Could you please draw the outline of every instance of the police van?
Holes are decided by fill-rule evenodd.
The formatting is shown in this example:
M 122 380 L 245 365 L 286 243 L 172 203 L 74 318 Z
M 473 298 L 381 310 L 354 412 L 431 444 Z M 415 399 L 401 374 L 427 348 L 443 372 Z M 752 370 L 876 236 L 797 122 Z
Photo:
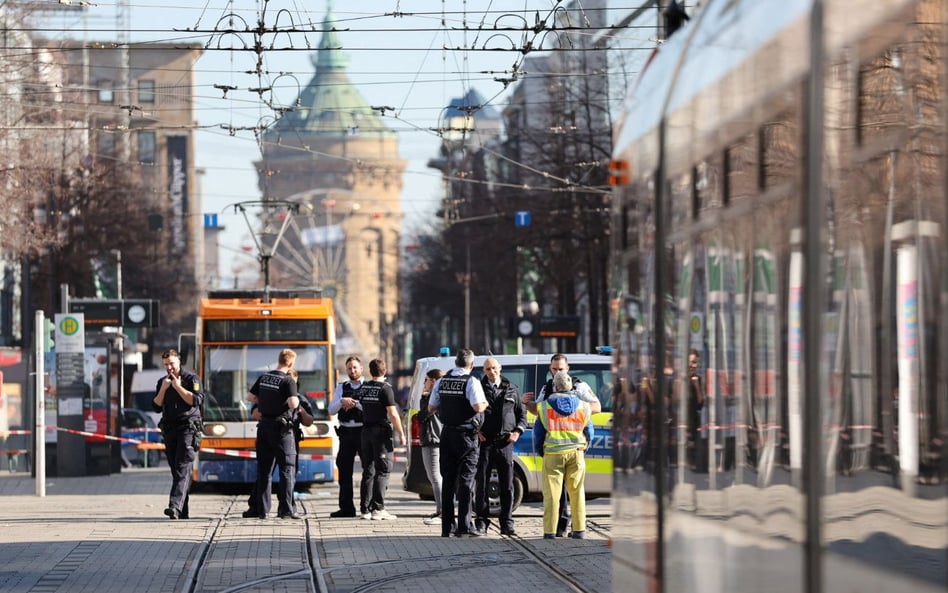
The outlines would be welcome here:
M 594 415 L 595 433 L 594 439 L 586 453 L 586 472 L 585 488 L 587 497 L 609 496 L 612 489 L 612 434 L 613 376 L 610 356 L 605 354 L 567 354 L 570 375 L 588 384 L 602 404 L 602 412 Z M 402 480 L 404 489 L 427 499 L 432 498 L 432 489 L 424 468 L 420 443 L 420 425 L 416 418 L 421 398 L 426 373 L 434 367 L 446 371 L 454 368 L 454 356 L 442 356 L 417 359 L 411 383 L 409 402 L 405 423 L 410 436 L 406 454 L 406 468 Z M 538 500 L 542 498 L 542 454 L 533 449 L 533 428 L 536 416 L 527 412 L 527 431 L 514 445 L 514 485 L 513 508 L 517 508 L 523 500 Z M 551 376 L 549 372 L 551 354 L 525 354 L 521 355 L 494 355 L 502 367 L 501 374 L 515 384 L 521 396 L 525 393 L 538 393 Z M 489 486 L 489 496 L 492 508 L 499 508 L 498 485 L 494 476 Z M 478 355 L 475 360 L 473 374 L 480 379 L 483 375 L 483 363 L 490 356 Z

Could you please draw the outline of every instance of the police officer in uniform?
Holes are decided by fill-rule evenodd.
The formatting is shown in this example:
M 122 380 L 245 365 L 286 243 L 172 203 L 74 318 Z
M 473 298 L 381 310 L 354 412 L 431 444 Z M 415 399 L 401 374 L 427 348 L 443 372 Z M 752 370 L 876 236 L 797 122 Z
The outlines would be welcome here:
M 462 349 L 455 359 L 455 367 L 435 383 L 429 399 L 429 412 L 438 413 L 444 424 L 440 444 L 440 467 L 443 480 L 442 487 L 442 537 L 449 537 L 455 523 L 455 497 L 457 501 L 458 522 L 455 534 L 459 537 L 484 535 L 473 527 L 471 519 L 471 507 L 479 450 L 478 434 L 487 404 L 481 383 L 470 375 L 474 365 L 474 353 L 468 349 Z
M 392 462 L 391 455 L 394 450 L 394 435 L 397 434 L 402 444 L 406 441 L 396 404 L 394 392 L 391 385 L 384 380 L 387 370 L 386 364 L 381 359 L 373 359 L 369 365 L 371 380 L 364 383 L 361 390 L 361 401 L 363 409 L 363 423 L 361 448 L 364 464 L 360 492 L 361 498 L 360 507 L 369 511 L 369 518 L 373 520 L 393 520 L 398 518 L 385 509 L 385 499 Z
M 537 414 L 537 405 L 556 391 L 553 386 L 553 377 L 559 372 L 569 373 L 568 357 L 564 354 L 556 353 L 551 357 L 550 368 L 550 377 L 534 400 L 533 393 L 524 393 L 523 402 L 528 411 Z M 580 401 L 588 403 L 593 414 L 600 413 L 602 409 L 601 404 L 591 388 L 577 377 L 570 376 L 572 383 L 572 387 Z M 555 537 L 565 537 L 571 521 L 571 508 L 568 502 L 567 490 L 564 484 L 561 492 L 559 506 L 559 516 Z
M 305 438 L 301 427 L 309 427 L 314 423 L 315 419 L 312 407 L 307 398 L 299 394 L 300 405 L 295 411 L 293 423 L 293 430 L 296 442 L 297 464 L 299 460 L 300 443 Z M 260 516 L 257 506 L 258 498 L 255 481 L 247 500 L 248 508 L 241 514 L 245 518 L 256 518 Z M 251 415 L 254 420 L 260 421 L 262 417 L 258 407 L 255 403 L 251 410 Z M 300 393 L 299 379 L 295 369 L 291 369 L 289 374 L 297 384 L 297 391 Z
M 516 536 L 512 514 L 514 445 L 526 428 L 526 418 L 517 387 L 501 374 L 501 364 L 493 357 L 486 359 L 483 367 L 484 373 L 481 382 L 488 405 L 484 415 L 484 422 L 479 435 L 480 444 L 476 480 L 475 509 L 477 530 L 485 533 L 489 525 L 490 503 L 487 492 L 492 468 L 496 468 L 499 482 L 500 509 L 499 522 L 502 535 Z
M 169 497 L 169 504 L 163 513 L 172 520 L 189 518 L 189 492 L 192 474 L 192 468 L 203 432 L 200 408 L 204 399 L 199 378 L 196 373 L 182 368 L 178 351 L 171 349 L 163 352 L 162 359 L 167 375 L 156 383 L 156 395 L 153 400 L 153 409 L 163 415 L 160 425 L 165 445 L 166 456 L 172 475 L 172 485 Z
M 278 518 L 301 519 L 295 510 L 293 495 L 295 481 L 297 450 L 293 428 L 299 402 L 296 382 L 290 374 L 297 355 L 292 349 L 284 349 L 279 354 L 277 368 L 258 377 L 250 390 L 251 400 L 256 400 L 261 417 L 257 427 L 256 449 L 257 459 L 256 507 L 260 518 L 266 518 L 271 505 L 272 472 L 275 464 L 279 466 L 280 480 L 278 487 Z
M 330 415 L 336 415 L 338 423 L 337 432 L 339 439 L 339 446 L 335 464 L 338 470 L 339 496 L 338 494 L 339 509 L 329 514 L 334 518 L 347 518 L 356 517 L 356 510 L 354 504 L 353 482 L 354 462 L 357 454 L 364 468 L 364 461 L 361 450 L 361 438 L 363 427 L 363 414 L 360 399 L 360 391 L 363 384 L 363 368 L 359 356 L 349 356 L 346 361 L 346 371 L 350 380 L 337 384 L 328 411 Z M 360 508 L 360 515 L 370 514 L 369 509 Z

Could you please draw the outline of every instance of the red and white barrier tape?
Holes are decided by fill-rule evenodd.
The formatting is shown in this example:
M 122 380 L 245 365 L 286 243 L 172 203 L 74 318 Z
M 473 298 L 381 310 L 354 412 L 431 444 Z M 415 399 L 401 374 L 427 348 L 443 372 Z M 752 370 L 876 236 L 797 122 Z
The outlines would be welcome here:
M 55 430 L 72 434 L 89 437 L 96 437 L 104 439 L 137 444 L 149 444 L 158 446 L 163 444 L 130 438 L 113 436 L 104 434 L 77 430 L 54 426 L 48 426 L 46 430 Z M 255 459 L 256 457 L 256 452 L 252 450 L 226 449 L 202 447 L 201 452 L 233 457 Z M 332 458 L 328 455 L 298 454 L 298 459 L 307 460 L 327 460 Z M 396 447 L 393 452 L 393 461 L 399 461 L 397 453 L 405 454 L 407 450 L 405 447 Z M 32 431 L 10 431 L 10 434 L 30 434 Z M 29 450 L 23 450 L 19 452 L 25 453 Z

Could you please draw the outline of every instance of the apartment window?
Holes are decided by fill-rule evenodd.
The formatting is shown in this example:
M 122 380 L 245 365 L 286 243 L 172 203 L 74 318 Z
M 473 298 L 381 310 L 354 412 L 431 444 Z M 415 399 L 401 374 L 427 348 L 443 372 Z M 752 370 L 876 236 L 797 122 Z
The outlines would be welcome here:
M 97 84 L 98 92 L 98 101 L 101 103 L 114 103 L 114 93 L 112 81 L 101 81 Z
M 138 131 L 138 159 L 140 163 L 147 164 L 154 164 L 156 153 L 156 137 L 154 131 Z
M 155 103 L 155 82 L 152 80 L 140 80 L 138 83 L 138 97 L 139 103 L 146 104 L 151 104 Z

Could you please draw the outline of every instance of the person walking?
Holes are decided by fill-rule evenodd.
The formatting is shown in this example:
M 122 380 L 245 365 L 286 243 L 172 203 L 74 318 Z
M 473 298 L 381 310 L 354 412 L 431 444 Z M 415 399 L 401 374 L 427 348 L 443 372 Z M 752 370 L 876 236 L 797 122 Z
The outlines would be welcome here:
M 277 493 L 279 518 L 300 519 L 296 511 L 293 496 L 295 481 L 297 452 L 293 424 L 299 401 L 296 382 L 290 374 L 296 359 L 296 352 L 290 349 L 282 349 L 278 356 L 278 367 L 257 378 L 250 390 L 251 401 L 256 401 L 261 418 L 257 426 L 256 449 L 257 458 L 256 507 L 260 518 L 266 518 L 271 508 L 272 474 L 275 465 L 279 467 L 280 480 Z
M 570 376 L 564 370 L 555 374 L 553 380 L 554 393 L 538 404 L 537 418 L 534 429 L 534 447 L 543 457 L 543 539 L 553 539 L 558 528 L 560 497 L 561 489 L 566 488 L 572 512 L 572 537 L 579 540 L 585 538 L 586 512 L 584 484 L 585 478 L 585 465 L 584 452 L 595 435 L 590 404 L 579 399 Z
M 204 398 L 199 377 L 196 373 L 182 368 L 179 354 L 174 348 L 162 352 L 162 360 L 167 375 L 157 382 L 153 406 L 154 411 L 162 414 L 160 426 L 165 446 L 166 458 L 172 474 L 172 482 L 168 506 L 163 513 L 173 520 L 189 518 L 189 494 L 192 478 L 192 466 L 199 448 L 203 431 L 201 408 Z
M 364 462 L 360 491 L 361 499 L 360 508 L 365 509 L 362 514 L 362 519 L 382 520 L 393 520 L 398 518 L 385 509 L 385 500 L 392 463 L 391 455 L 394 450 L 394 438 L 397 434 L 401 444 L 405 444 L 406 439 L 397 409 L 393 387 L 386 381 L 387 367 L 383 360 L 373 359 L 369 364 L 371 379 L 362 385 L 360 398 L 363 409 L 363 424 L 361 446 L 362 458 Z
M 484 374 L 481 383 L 488 405 L 484 415 L 484 422 L 479 435 L 479 456 L 475 484 L 475 499 L 476 529 L 485 533 L 489 526 L 490 503 L 488 489 L 492 469 L 496 469 L 499 483 L 500 512 L 498 520 L 502 535 L 516 536 L 512 514 L 514 466 L 514 445 L 526 428 L 526 418 L 517 387 L 501 374 L 502 367 L 497 359 L 490 357 L 485 360 L 483 367 Z
M 464 348 L 457 355 L 454 368 L 435 382 L 430 396 L 428 408 L 430 413 L 439 413 L 444 424 L 440 446 L 440 465 L 442 480 L 442 537 L 449 537 L 454 529 L 457 537 L 475 537 L 484 535 L 473 527 L 471 517 L 472 498 L 479 450 L 477 434 L 483 421 L 483 413 L 488 405 L 480 382 L 471 376 L 474 364 L 474 352 Z M 457 523 L 455 531 L 455 496 L 457 500 Z
M 361 404 L 359 400 L 361 388 L 363 384 L 363 367 L 359 356 L 349 356 L 345 363 L 348 380 L 337 384 L 328 411 L 330 415 L 336 416 L 338 424 L 336 430 L 340 441 L 335 463 L 338 471 L 339 493 L 338 497 L 339 509 L 329 514 L 333 518 L 352 518 L 357 516 L 354 503 L 353 478 L 355 457 L 359 455 L 360 465 L 365 466 L 361 451 L 361 439 L 363 427 L 363 414 Z M 364 515 L 369 511 L 364 508 L 359 508 L 360 514 Z
M 525 393 L 522 399 L 525 406 L 530 413 L 537 414 L 537 404 L 554 392 L 553 383 L 553 377 L 559 372 L 569 373 L 569 365 L 567 355 L 560 353 L 556 353 L 551 358 L 549 370 L 550 378 L 541 388 L 535 399 L 533 393 Z M 600 402 L 589 386 L 578 378 L 571 376 L 572 388 L 580 400 L 589 403 L 591 410 L 593 414 L 600 413 L 602 409 Z M 562 537 L 566 535 L 570 521 L 571 506 L 568 502 L 565 484 L 562 490 L 559 506 L 560 512 L 557 529 L 555 533 L 556 537 Z
M 441 498 L 442 482 L 440 470 L 440 442 L 443 425 L 438 415 L 428 411 L 431 390 L 436 380 L 442 377 L 445 373 L 440 369 L 430 369 L 427 373 L 424 381 L 423 390 L 416 418 L 419 424 L 419 438 L 423 463 L 428 478 L 432 487 L 432 491 L 436 506 L 436 512 L 424 519 L 424 525 L 440 525 L 442 516 L 442 502 Z

